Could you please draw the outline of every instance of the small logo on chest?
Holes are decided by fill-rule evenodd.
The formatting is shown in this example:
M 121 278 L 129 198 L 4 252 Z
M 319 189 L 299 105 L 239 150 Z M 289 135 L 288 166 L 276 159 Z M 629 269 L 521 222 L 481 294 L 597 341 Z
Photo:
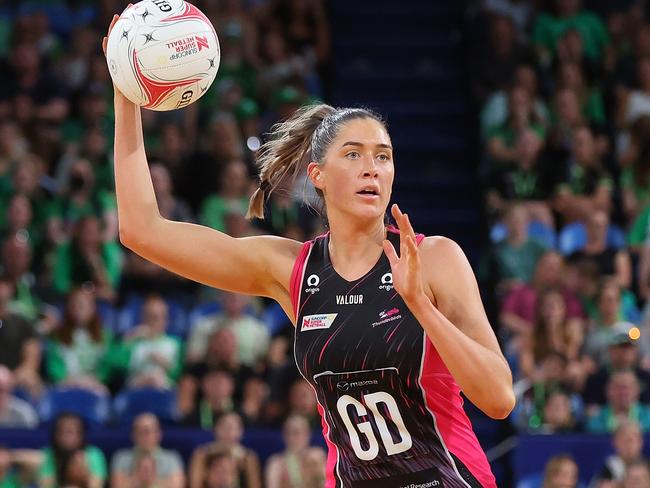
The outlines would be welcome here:
M 357 305 L 363 303 L 363 294 L 359 294 L 357 295 L 336 295 L 336 305 Z
M 398 308 L 391 308 L 393 309 L 383 311 L 379 313 L 379 320 L 371 324 L 374 327 L 403 318 Z
M 325 329 L 331 327 L 335 319 L 338 314 L 334 313 L 330 314 L 322 314 L 310 315 L 304 316 L 302 322 L 301 331 L 313 330 L 318 329 Z

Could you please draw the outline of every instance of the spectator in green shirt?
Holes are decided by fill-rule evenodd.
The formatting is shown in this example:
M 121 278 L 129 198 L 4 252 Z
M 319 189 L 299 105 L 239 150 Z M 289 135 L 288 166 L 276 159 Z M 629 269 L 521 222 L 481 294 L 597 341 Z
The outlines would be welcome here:
M 17 475 L 12 468 L 11 453 L 6 447 L 0 445 L 0 488 L 21 488 L 22 484 Z
M 78 450 L 83 451 L 87 468 L 90 474 L 88 488 L 102 488 L 107 476 L 107 466 L 105 456 L 97 447 L 87 444 L 85 440 L 85 430 L 82 419 L 74 414 L 61 414 L 54 423 L 51 446 L 42 450 L 43 460 L 37 475 L 39 488 L 54 488 L 61 485 L 59 483 L 64 474 L 61 469 L 71 455 Z
M 123 364 L 122 348 L 114 341 L 111 333 L 102 326 L 101 318 L 97 313 L 94 294 L 90 290 L 78 288 L 69 293 L 62 323 L 52 334 L 47 343 L 45 358 L 45 370 L 51 382 L 69 384 L 102 392 L 106 391 L 106 386 Z
M 78 221 L 83 218 L 91 216 L 101 220 L 102 225 L 102 241 L 114 241 L 117 236 L 117 220 L 116 203 L 114 194 L 105 190 L 97 189 L 94 172 L 90 163 L 84 159 L 77 159 L 70 167 L 68 180 L 64 192 L 48 206 L 48 231 L 55 242 L 60 243 L 70 237 Z
M 110 301 L 114 300 L 122 266 L 122 253 L 118 244 L 114 241 L 102 242 L 102 238 L 99 220 L 93 216 L 86 216 L 77 222 L 75 228 L 72 240 L 64 242 L 58 245 L 54 252 L 54 261 L 52 267 L 52 284 L 55 292 L 61 295 L 68 293 L 72 287 L 89 283 L 93 284 L 98 297 Z
M 251 182 L 248 176 L 248 171 L 245 163 L 241 160 L 235 159 L 226 164 L 222 171 L 219 193 L 210 194 L 203 203 L 201 210 L 201 215 L 200 219 L 202 224 L 217 230 L 224 232 L 226 228 L 226 215 L 233 210 L 239 210 L 240 213 L 246 213 L 251 186 Z
M 594 124 L 601 125 L 606 122 L 606 117 L 604 103 L 602 93 L 596 88 L 587 83 L 586 76 L 582 68 L 578 62 L 574 61 L 564 61 L 558 65 L 556 76 L 556 85 L 557 89 L 569 89 L 575 92 L 578 98 L 582 113 L 586 120 Z
M 612 207 L 612 188 L 613 184 L 610 176 L 602 167 L 594 134 L 588 126 L 584 125 L 574 129 L 572 154 L 564 176 L 556 188 L 554 202 L 555 209 L 562 217 L 565 223 L 581 220 L 586 220 L 594 211 L 601 210 L 608 214 Z
M 595 14 L 582 8 L 582 0 L 555 0 L 555 13 L 541 13 L 534 24 L 533 29 L 532 39 L 540 54 L 542 65 L 548 65 L 557 53 L 557 41 L 567 30 L 577 30 L 583 39 L 585 55 L 590 59 L 597 62 L 601 62 L 605 56 L 610 41 L 607 29 L 602 20 Z
M 636 218 L 640 211 L 650 204 L 650 115 L 643 115 L 635 120 L 630 129 L 631 144 L 629 151 L 633 154 L 631 165 L 623 168 L 621 172 L 620 183 L 624 210 L 630 222 Z
M 529 221 L 525 207 L 520 204 L 513 204 L 509 209 L 504 219 L 507 227 L 507 236 L 505 240 L 495 245 L 490 251 L 484 274 L 497 285 L 497 292 L 504 293 L 520 285 L 531 281 L 537 261 L 546 250 L 542 244 L 528 237 L 528 225 Z

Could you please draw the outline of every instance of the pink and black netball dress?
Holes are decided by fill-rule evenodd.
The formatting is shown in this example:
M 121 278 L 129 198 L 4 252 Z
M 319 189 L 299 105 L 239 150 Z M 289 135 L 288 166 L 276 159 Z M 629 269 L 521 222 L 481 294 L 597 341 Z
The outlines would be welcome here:
M 422 328 L 393 287 L 390 264 L 384 253 L 366 276 L 351 282 L 343 279 L 334 269 L 329 258 L 328 248 L 329 234 L 305 243 L 294 267 L 291 282 L 291 293 L 297 320 L 295 335 L 295 359 L 300 372 L 316 391 L 326 441 L 329 447 L 326 488 L 366 488 L 497 487 L 489 465 L 462 407 L 459 388 Z M 388 232 L 388 238 L 399 252 L 399 235 L 395 230 Z

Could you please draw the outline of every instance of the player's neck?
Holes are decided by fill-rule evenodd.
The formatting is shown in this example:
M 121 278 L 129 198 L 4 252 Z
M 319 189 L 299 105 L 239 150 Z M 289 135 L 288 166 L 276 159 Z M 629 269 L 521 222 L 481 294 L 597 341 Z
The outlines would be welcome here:
M 379 220 L 367 226 L 361 227 L 357 223 L 341 219 L 341 221 L 330 221 L 330 236 L 328 248 L 331 262 L 340 275 L 351 276 L 367 271 L 367 268 L 377 261 L 382 251 L 382 242 L 385 238 L 386 232 L 383 221 Z

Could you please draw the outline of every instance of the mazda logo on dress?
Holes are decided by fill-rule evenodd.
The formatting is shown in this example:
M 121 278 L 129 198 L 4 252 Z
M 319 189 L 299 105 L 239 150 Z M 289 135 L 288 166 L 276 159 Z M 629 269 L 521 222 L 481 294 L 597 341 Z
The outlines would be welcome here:
M 337 383 L 336 387 L 342 391 L 347 391 L 349 388 L 349 383 L 344 381 L 341 381 Z

